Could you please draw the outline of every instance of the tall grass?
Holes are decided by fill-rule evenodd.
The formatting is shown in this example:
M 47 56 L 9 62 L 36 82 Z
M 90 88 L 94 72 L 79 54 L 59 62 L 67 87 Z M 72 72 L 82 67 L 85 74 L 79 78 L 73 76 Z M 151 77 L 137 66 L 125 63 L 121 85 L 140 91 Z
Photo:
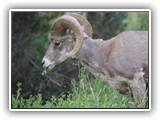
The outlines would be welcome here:
M 72 83 L 72 92 L 68 93 L 68 95 L 62 94 L 58 97 L 53 96 L 47 101 L 43 101 L 43 97 L 41 93 L 38 93 L 38 94 L 34 96 L 30 95 L 31 96 L 27 99 L 22 98 L 21 95 L 21 83 L 19 83 L 17 84 L 18 88 L 17 93 L 14 95 L 12 95 L 12 100 L 11 98 L 12 104 L 12 108 L 136 108 L 136 104 L 133 99 L 125 95 L 120 94 L 112 89 L 105 81 L 103 81 L 99 78 L 95 78 L 94 80 L 90 80 L 86 78 L 86 74 L 85 69 L 81 69 L 80 72 L 80 77 L 79 75 L 80 80 L 81 81 L 77 82 L 73 80 Z

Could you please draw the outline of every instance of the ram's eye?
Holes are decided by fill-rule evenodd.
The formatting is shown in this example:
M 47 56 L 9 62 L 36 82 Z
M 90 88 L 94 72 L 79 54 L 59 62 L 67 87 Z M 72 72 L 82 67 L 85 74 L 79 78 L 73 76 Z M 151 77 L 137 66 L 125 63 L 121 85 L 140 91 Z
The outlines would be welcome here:
M 55 42 L 55 46 L 58 47 L 62 46 L 61 45 L 61 43 L 59 42 Z

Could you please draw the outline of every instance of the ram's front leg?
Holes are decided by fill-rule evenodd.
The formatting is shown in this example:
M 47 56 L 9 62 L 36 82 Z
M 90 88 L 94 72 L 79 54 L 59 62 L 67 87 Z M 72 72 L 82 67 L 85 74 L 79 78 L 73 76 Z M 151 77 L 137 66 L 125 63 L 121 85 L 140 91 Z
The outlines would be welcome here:
M 148 91 L 146 89 L 147 85 L 146 87 L 146 81 L 144 77 L 145 72 L 144 74 L 143 69 L 138 69 L 140 70 L 137 70 L 132 80 L 130 80 L 130 86 L 132 93 L 133 96 L 136 103 L 137 103 L 137 107 L 140 108 L 145 108 L 146 104 L 147 96 Z

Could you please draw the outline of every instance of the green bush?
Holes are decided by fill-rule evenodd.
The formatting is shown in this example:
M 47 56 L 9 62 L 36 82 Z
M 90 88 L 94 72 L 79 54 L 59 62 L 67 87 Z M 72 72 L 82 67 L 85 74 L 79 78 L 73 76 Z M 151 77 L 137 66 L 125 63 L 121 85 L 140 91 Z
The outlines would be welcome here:
M 30 95 L 31 96 L 27 99 L 25 99 L 21 97 L 20 96 L 21 86 L 20 88 L 21 84 L 22 83 L 18 83 L 17 86 L 18 86 L 17 95 L 12 95 L 12 106 L 13 110 L 15 108 L 52 108 L 53 106 L 51 102 L 52 102 L 52 98 L 51 101 L 50 103 L 50 101 L 46 101 L 44 105 L 43 103 L 42 96 L 41 94 L 38 94 L 34 96 Z
M 147 12 L 128 12 L 128 15 L 126 19 L 124 19 L 123 23 L 126 24 L 126 28 L 124 29 L 129 30 L 144 30 L 148 31 L 149 25 L 149 13 Z

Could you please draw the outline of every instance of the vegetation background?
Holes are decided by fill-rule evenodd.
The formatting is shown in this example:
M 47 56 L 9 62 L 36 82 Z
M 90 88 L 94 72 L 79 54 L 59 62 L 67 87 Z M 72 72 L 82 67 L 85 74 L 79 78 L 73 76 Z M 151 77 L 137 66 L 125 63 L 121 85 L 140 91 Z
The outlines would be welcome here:
M 11 16 L 12 21 L 11 28 L 11 67 L 11 91 L 12 97 L 11 101 L 12 108 L 136 108 L 136 101 L 129 97 L 124 95 L 119 94 L 111 89 L 105 82 L 93 76 L 86 70 L 81 66 L 77 60 L 70 59 L 61 64 L 57 66 L 49 73 L 45 76 L 41 76 L 43 69 L 41 65 L 41 61 L 50 42 L 49 38 L 50 28 L 51 25 L 54 20 L 69 12 L 12 12 Z M 76 12 L 86 17 L 92 25 L 94 34 L 93 33 L 93 38 L 101 38 L 106 40 L 116 35 L 120 32 L 128 30 L 148 30 L 148 19 L 148 12 Z

